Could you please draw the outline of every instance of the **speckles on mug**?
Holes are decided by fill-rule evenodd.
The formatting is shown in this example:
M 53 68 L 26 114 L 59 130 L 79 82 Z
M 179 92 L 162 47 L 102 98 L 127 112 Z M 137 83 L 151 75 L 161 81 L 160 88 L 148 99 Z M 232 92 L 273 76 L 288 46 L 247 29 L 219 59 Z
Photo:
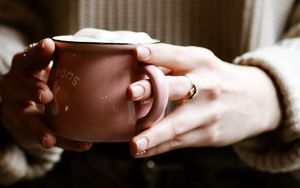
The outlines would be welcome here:
M 109 60 L 108 58 L 104 58 L 104 63 L 107 64 Z
M 107 94 L 106 96 L 101 96 L 100 99 L 103 100 L 107 99 L 108 98 Z
M 72 57 L 75 58 L 77 57 L 77 54 L 73 53 L 75 54 L 72 54 Z
M 66 104 L 64 111 L 67 112 L 69 110 L 69 106 L 67 105 Z

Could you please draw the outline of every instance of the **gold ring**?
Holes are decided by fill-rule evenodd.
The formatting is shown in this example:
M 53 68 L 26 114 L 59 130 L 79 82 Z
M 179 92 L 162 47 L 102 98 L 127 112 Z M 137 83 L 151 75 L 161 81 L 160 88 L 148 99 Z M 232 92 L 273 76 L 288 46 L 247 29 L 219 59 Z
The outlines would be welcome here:
M 192 86 L 191 88 L 185 97 L 184 100 L 189 100 L 195 98 L 199 93 L 199 91 L 196 86 L 193 82 L 188 75 L 185 75 L 185 76 L 190 82 Z

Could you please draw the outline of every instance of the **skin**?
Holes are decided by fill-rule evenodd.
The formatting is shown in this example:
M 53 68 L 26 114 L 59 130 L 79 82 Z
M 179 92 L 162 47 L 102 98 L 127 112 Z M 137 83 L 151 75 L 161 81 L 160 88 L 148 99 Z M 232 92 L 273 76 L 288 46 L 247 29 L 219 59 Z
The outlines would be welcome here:
M 23 148 L 28 149 L 49 148 L 56 146 L 66 149 L 76 151 L 84 151 L 89 149 L 93 145 L 88 142 L 82 142 L 72 141 L 57 137 L 47 126 L 43 114 L 43 105 L 53 100 L 53 95 L 46 83 L 48 78 L 50 69 L 49 64 L 52 58 L 55 48 L 54 42 L 50 39 L 44 39 L 39 42 L 37 46 L 29 48 L 27 52 L 22 52 L 15 55 L 12 62 L 12 66 L 10 70 L 3 78 L 1 82 L 2 112 L 2 118 L 3 124 L 6 129 Z
M 143 125 L 138 125 L 140 130 L 144 130 L 131 140 L 131 152 L 134 157 L 147 157 L 180 148 L 189 147 L 199 147 L 210 146 L 217 147 L 229 145 L 238 142 L 242 140 L 277 128 L 281 118 L 281 113 L 276 90 L 270 78 L 266 73 L 259 69 L 254 67 L 237 65 L 226 63 L 215 56 L 212 52 L 207 49 L 198 47 L 185 47 L 166 44 L 154 44 L 156 45 L 139 46 L 136 51 L 138 60 L 146 64 L 153 64 L 168 70 L 166 76 L 170 91 L 169 100 L 176 101 L 176 106 L 171 113 L 150 128 L 143 128 Z M 151 98 L 151 86 L 147 81 L 143 80 L 132 84 L 128 87 L 129 98 L 134 101 L 142 101 Z M 200 93 L 191 100 L 184 100 L 192 86 L 191 81 L 195 84 Z M 188 75 L 189 80 L 185 75 Z
M 130 141 L 131 152 L 134 157 L 146 157 L 185 147 L 224 146 L 238 142 L 242 140 L 277 128 L 281 118 L 281 113 L 276 90 L 269 76 L 261 70 L 254 67 L 234 65 L 225 62 L 216 57 L 212 52 L 207 49 L 198 47 L 185 47 L 166 44 L 157 44 L 153 45 L 140 46 L 136 48 L 136 57 L 138 61 L 147 64 L 153 64 L 159 66 L 165 73 L 170 93 L 168 100 L 176 102 L 176 106 L 169 114 L 156 124 L 146 128 L 141 125 L 137 125 L 140 132 Z M 3 104 L 2 120 L 4 126 L 21 146 L 27 149 L 48 148 L 55 146 L 74 151 L 87 151 L 93 143 L 72 141 L 58 137 L 48 128 L 43 115 L 43 106 L 53 99 L 53 95 L 46 83 L 50 72 L 49 64 L 55 50 L 54 42 L 50 39 L 43 39 L 36 47 L 29 49 L 24 58 L 24 52 L 15 55 L 11 69 L 3 78 L 0 85 Z M 146 101 L 151 101 L 151 85 L 146 79 L 131 84 L 128 88 L 127 93 L 129 99 L 140 103 L 138 111 L 138 117 L 142 117 Z M 186 101 L 186 97 L 192 86 L 191 80 L 196 86 L 199 94 L 192 99 Z

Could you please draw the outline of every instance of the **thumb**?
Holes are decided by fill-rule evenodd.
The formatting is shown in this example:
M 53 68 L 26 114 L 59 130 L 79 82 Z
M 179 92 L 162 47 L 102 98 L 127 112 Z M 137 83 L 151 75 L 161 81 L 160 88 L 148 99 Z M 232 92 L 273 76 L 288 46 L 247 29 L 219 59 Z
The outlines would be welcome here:
M 39 71 L 46 68 L 50 62 L 53 56 L 55 50 L 55 46 L 54 41 L 49 38 L 47 38 L 42 40 L 37 43 L 35 43 L 30 46 L 22 53 L 18 54 L 15 56 L 14 61 L 17 61 L 22 60 L 23 62 L 18 64 L 22 69 L 24 66 L 24 62 L 28 68 L 33 71 Z

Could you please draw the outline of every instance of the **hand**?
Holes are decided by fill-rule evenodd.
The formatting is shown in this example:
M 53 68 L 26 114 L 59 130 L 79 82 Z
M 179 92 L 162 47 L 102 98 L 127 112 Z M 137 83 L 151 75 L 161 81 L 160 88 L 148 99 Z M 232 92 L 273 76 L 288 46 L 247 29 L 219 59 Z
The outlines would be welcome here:
M 69 150 L 80 151 L 86 150 L 91 147 L 91 143 L 87 142 L 80 142 L 72 141 L 57 137 L 55 135 L 46 125 L 43 114 L 43 109 L 44 105 L 53 99 L 53 95 L 46 83 L 49 75 L 50 69 L 49 64 L 52 58 L 55 48 L 54 42 L 50 39 L 45 39 L 40 41 L 37 45 L 32 46 L 23 52 L 15 55 L 13 59 L 12 66 L 8 74 L 6 74 L 1 82 L 2 112 L 2 118 L 3 124 L 6 129 L 20 145 L 26 149 L 34 149 L 43 147 L 46 148 L 50 148 L 55 145 Z
M 156 44 L 137 47 L 136 51 L 138 60 L 142 62 L 156 65 L 167 69 L 170 71 L 166 77 L 170 90 L 169 100 L 176 101 L 176 106 L 168 115 L 159 122 L 149 128 L 140 127 L 141 132 L 131 140 L 131 152 L 134 157 L 146 157 L 169 151 L 174 149 L 186 147 L 223 146 L 229 145 L 240 141 L 246 138 L 254 136 L 274 129 L 278 126 L 281 116 L 279 104 L 275 88 L 269 77 L 261 70 L 255 67 L 241 66 L 227 63 L 220 60 L 210 51 L 204 48 L 196 47 L 184 47 L 165 44 Z M 130 85 L 128 89 L 128 97 L 134 101 L 143 101 L 151 98 L 151 87 L 148 81 L 142 80 Z M 198 95 L 191 99 L 185 99 L 192 87 L 192 83 L 197 87 Z

